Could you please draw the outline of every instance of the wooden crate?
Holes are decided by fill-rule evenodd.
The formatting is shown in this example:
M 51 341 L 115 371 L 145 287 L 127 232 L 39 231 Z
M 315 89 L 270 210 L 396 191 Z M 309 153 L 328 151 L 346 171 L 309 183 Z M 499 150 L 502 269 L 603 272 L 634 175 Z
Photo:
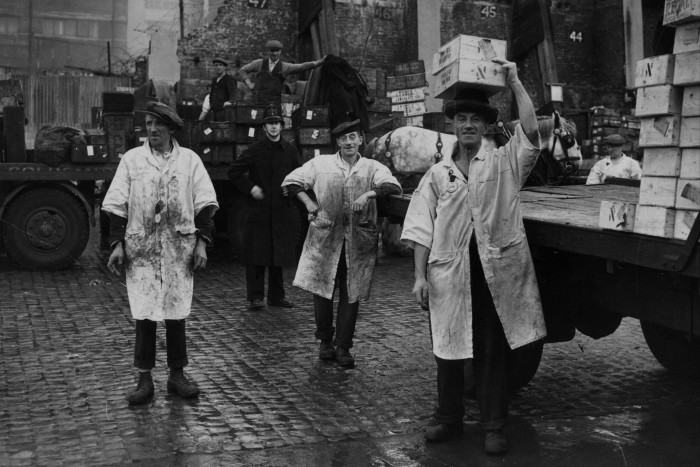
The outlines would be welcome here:
M 235 147 L 235 155 L 236 159 L 240 158 L 242 156 L 243 152 L 247 150 L 248 149 L 248 145 L 244 144 L 236 144 Z
M 696 211 L 700 210 L 700 178 L 694 179 L 681 179 L 678 179 L 676 191 L 675 207 L 678 209 L 683 209 Z
M 673 237 L 681 240 L 686 240 L 695 221 L 698 215 L 698 211 L 682 210 L 676 210 L 675 216 L 674 229 Z
M 673 79 L 673 84 L 684 86 L 700 84 L 700 51 L 695 52 L 688 52 L 676 55 L 675 56 L 675 61 Z
M 392 105 L 392 112 L 403 112 L 406 117 L 414 116 L 423 114 L 427 112 L 427 110 L 424 102 L 411 102 L 413 103 L 408 103 Z
M 700 86 L 696 85 L 697 86 L 689 86 L 684 88 L 683 101 L 681 112 L 681 116 L 700 116 Z
M 264 132 L 262 125 L 248 125 L 236 124 L 234 132 L 234 142 L 237 144 L 250 144 L 261 139 L 265 137 Z
M 641 178 L 639 204 L 649 206 L 667 207 L 671 208 L 675 207 L 676 197 L 676 192 L 678 179 L 671 177 L 660 177 L 644 176 Z
M 227 144 L 221 144 L 216 146 L 216 150 L 214 154 L 213 161 L 214 164 L 223 165 L 227 165 L 232 163 L 236 159 L 236 155 L 235 146 L 232 142 Z
M 663 25 L 668 26 L 677 26 L 686 23 L 700 20 L 700 3 L 696 0 L 666 0 L 664 8 Z
M 638 205 L 635 214 L 635 222 L 633 228 L 634 233 L 649 235 L 667 238 L 672 238 L 674 234 L 675 220 L 675 210 L 670 208 L 652 206 Z
M 417 87 L 419 88 L 404 89 L 388 91 L 387 96 L 390 100 L 391 104 L 398 104 L 415 102 L 424 101 L 426 97 L 425 91 L 425 87 Z
M 673 79 L 675 59 L 674 55 L 669 55 L 654 56 L 637 61 L 635 77 L 635 87 L 638 88 L 648 86 L 668 84 L 673 84 Z
M 682 147 L 695 147 L 700 146 L 700 117 L 681 117 L 680 141 L 679 144 Z
M 678 54 L 687 52 L 700 51 L 700 22 L 689 23 L 678 27 L 675 30 L 673 54 Z
M 241 104 L 235 104 L 235 122 L 239 124 L 251 125 L 258 124 L 262 124 L 263 120 L 264 107 L 255 105 Z
M 373 97 L 373 102 L 369 107 L 372 111 L 385 112 L 391 112 L 391 99 L 387 97 Z
M 307 146 L 301 148 L 301 155 L 302 162 L 306 162 L 311 159 L 319 155 L 332 154 L 336 152 L 332 146 Z
M 388 76 L 386 80 L 386 92 L 403 89 L 417 88 L 426 86 L 425 73 L 418 73 L 418 74 L 395 76 Z
M 663 147 L 661 148 L 648 148 L 644 149 L 642 169 L 642 176 L 677 177 L 680 175 L 681 165 L 681 150 L 677 147 Z
M 307 107 L 300 107 L 293 112 L 292 121 L 295 128 L 302 127 L 327 127 L 330 125 L 329 110 L 327 106 L 311 106 Z
M 506 58 L 507 54 L 507 42 L 503 40 L 491 39 L 467 35 L 458 35 L 438 50 L 433 56 L 432 69 L 432 74 L 436 75 L 444 68 L 458 60 L 463 59 L 483 60 L 490 61 L 493 57 Z
M 680 178 L 700 178 L 700 148 L 685 148 L 681 150 L 681 157 Z
M 281 131 L 281 139 L 291 144 L 296 146 L 296 132 L 291 128 L 286 128 Z
M 504 89 L 506 85 L 505 76 L 505 72 L 502 66 L 490 61 L 467 59 L 459 59 L 446 67 L 437 74 L 435 82 L 435 97 L 442 99 L 453 99 L 458 91 L 463 88 L 480 89 L 491 95 L 496 93 Z
M 642 118 L 639 143 L 639 147 L 652 147 L 677 146 L 680 141 L 680 132 L 681 120 L 680 116 L 663 116 Z
M 106 144 L 96 145 L 74 144 L 71 147 L 70 160 L 74 163 L 104 163 L 108 162 L 108 153 Z
M 609 201 L 605 200 L 601 202 L 599 217 L 599 227 L 603 229 L 607 229 L 632 232 L 634 224 L 636 208 L 636 204 L 614 201 Z
M 637 117 L 652 116 L 670 114 L 680 114 L 681 112 L 683 97 L 683 88 L 671 85 L 660 85 L 658 86 L 650 86 L 637 89 L 637 94 L 635 114 Z
M 393 75 L 396 76 L 408 75 L 421 73 L 424 74 L 425 72 L 425 68 L 423 60 L 415 60 L 403 63 L 395 64 L 393 68 Z
M 198 122 L 194 129 L 194 141 L 199 144 L 206 143 L 221 143 L 225 142 L 234 143 L 234 131 L 235 125 L 228 122 Z
M 298 128 L 297 140 L 301 146 L 326 146 L 331 145 L 331 136 L 329 128 L 308 128 L 304 127 L 302 128 Z

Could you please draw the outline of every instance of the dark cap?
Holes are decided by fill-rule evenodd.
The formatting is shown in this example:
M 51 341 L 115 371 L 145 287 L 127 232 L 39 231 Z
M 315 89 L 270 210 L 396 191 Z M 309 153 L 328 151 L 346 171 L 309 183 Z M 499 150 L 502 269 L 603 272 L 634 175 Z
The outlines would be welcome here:
M 266 49 L 273 50 L 280 50 L 284 47 L 283 46 L 281 42 L 276 40 L 270 40 L 266 42 L 265 47 Z
M 488 124 L 492 124 L 496 122 L 498 118 L 498 110 L 490 104 L 486 93 L 481 90 L 463 88 L 458 91 L 455 99 L 444 104 L 443 110 L 448 118 L 453 119 L 456 114 L 460 112 L 474 112 L 483 114 Z
M 331 132 L 334 136 L 338 137 L 348 133 L 355 132 L 359 132 L 361 129 L 361 123 L 359 119 L 355 119 L 357 120 L 347 121 L 342 123 L 336 126 Z
M 145 110 L 137 110 L 137 111 L 152 115 L 162 120 L 172 129 L 179 129 L 183 127 L 184 123 L 174 110 L 165 104 L 159 102 L 151 101 L 146 103 Z
M 603 138 L 603 142 L 605 145 L 612 146 L 621 146 L 625 144 L 627 142 L 625 138 L 619 134 L 612 134 Z
M 216 58 L 212 60 L 213 65 L 214 64 L 221 64 L 227 67 L 228 65 L 228 63 L 224 60 L 220 58 Z
M 263 115 L 263 123 L 268 123 L 281 122 L 283 123 L 284 121 L 281 115 L 281 111 L 279 107 L 275 105 L 270 105 L 265 108 Z

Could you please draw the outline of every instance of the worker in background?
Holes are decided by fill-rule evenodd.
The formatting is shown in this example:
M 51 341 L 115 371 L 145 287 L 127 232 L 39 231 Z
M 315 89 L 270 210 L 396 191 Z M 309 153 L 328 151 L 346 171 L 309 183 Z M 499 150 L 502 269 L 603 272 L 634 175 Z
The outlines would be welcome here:
M 225 107 L 232 106 L 236 99 L 237 83 L 234 77 L 227 74 L 228 63 L 222 59 L 217 58 L 212 61 L 216 69 L 216 75 L 212 80 L 210 92 L 210 104 L 212 115 L 210 120 L 217 121 L 225 121 L 225 115 L 224 111 Z
M 198 118 L 199 121 L 204 121 L 209 113 L 211 109 L 210 94 L 211 96 L 210 88 L 211 90 L 210 84 L 208 87 L 208 91 L 209 91 L 205 97 L 204 97 L 202 105 L 202 109 Z
M 148 102 L 145 111 L 145 121 L 148 137 L 143 145 L 126 152 L 120 162 L 114 178 L 101 207 L 110 217 L 110 242 L 113 249 L 107 264 L 109 270 L 118 275 L 122 264 L 126 265 L 126 284 L 131 312 L 136 329 L 134 363 L 139 372 L 137 387 L 126 395 L 129 404 L 143 404 L 150 400 L 155 391 L 151 371 L 156 361 L 156 323 L 164 320 L 166 331 L 167 363 L 170 370 L 166 388 L 184 398 L 196 397 L 200 390 L 185 377 L 183 369 L 188 363 L 185 330 L 185 322 L 190 313 L 193 291 L 193 271 L 205 267 L 207 260 L 206 245 L 211 242 L 212 217 L 218 206 L 213 185 L 201 160 L 195 152 L 179 146 L 172 134 L 184 124 L 174 110 L 162 103 Z
M 454 133 L 458 138 L 451 156 L 433 165 L 422 179 L 412 198 L 405 218 L 402 240 L 414 249 L 415 282 L 412 293 L 423 309 L 429 310 L 433 349 L 437 365 L 438 406 L 431 424 L 426 428 L 425 439 L 434 442 L 446 441 L 462 431 L 465 359 L 473 358 L 475 386 L 486 454 L 504 454 L 509 446 L 503 429 L 508 417 L 507 370 L 506 358 L 509 347 L 513 349 L 544 338 L 546 330 L 535 272 L 523 225 L 518 194 L 540 153 L 540 139 L 535 111 L 532 102 L 518 76 L 515 63 L 499 59 L 492 59 L 503 66 L 507 82 L 515 97 L 520 120 L 512 138 L 501 148 L 482 147 L 482 138 L 488 125 L 497 122 L 498 112 L 483 91 L 462 89 L 455 99 L 444 104 L 444 114 L 453 121 Z
M 240 72 L 244 77 L 244 82 L 253 93 L 256 103 L 260 105 L 274 104 L 279 105 L 281 101 L 281 96 L 286 75 L 302 72 L 319 66 L 323 63 L 323 59 L 298 64 L 294 64 L 281 61 L 280 57 L 283 46 L 281 42 L 276 40 L 270 40 L 264 45 L 268 56 L 264 59 L 257 59 L 241 67 Z
M 233 162 L 228 174 L 235 188 L 247 198 L 246 222 L 244 229 L 241 259 L 246 266 L 247 297 L 250 302 L 250 310 L 260 310 L 264 308 L 265 286 L 265 269 L 268 268 L 268 285 L 267 302 L 269 306 L 291 308 L 294 304 L 286 298 L 283 282 L 283 267 L 293 266 L 296 261 L 296 256 L 294 240 L 290 232 L 291 216 L 299 216 L 292 204 L 292 200 L 283 197 L 281 186 L 283 180 L 290 172 L 301 165 L 299 154 L 295 146 L 283 140 L 281 136 L 283 121 L 280 108 L 271 104 L 265 110 L 263 116 L 263 126 L 265 138 L 250 145 L 242 154 L 240 158 Z
M 586 183 L 588 185 L 605 183 L 606 178 L 610 177 L 639 180 L 642 172 L 640 165 L 636 160 L 623 154 L 621 149 L 626 142 L 624 137 L 618 134 L 613 134 L 603 138 L 603 144 L 607 147 L 608 156 L 602 159 L 595 164 L 590 171 Z
M 310 224 L 293 285 L 313 293 L 316 328 L 315 337 L 320 340 L 319 359 L 334 360 L 343 368 L 354 368 L 355 362 L 351 352 L 360 301 L 368 300 L 378 249 L 377 209 L 375 199 L 394 193 L 401 193 L 401 186 L 387 167 L 376 161 L 362 157 L 358 151 L 362 141 L 359 119 L 337 125 L 333 132 L 340 149 L 338 153 L 316 156 L 288 175 L 283 182 L 283 192 L 290 196 L 297 196 L 304 204 L 308 212 Z M 336 327 L 333 327 L 333 298 L 336 287 L 340 290 Z M 314 192 L 315 200 L 310 197 L 306 190 Z

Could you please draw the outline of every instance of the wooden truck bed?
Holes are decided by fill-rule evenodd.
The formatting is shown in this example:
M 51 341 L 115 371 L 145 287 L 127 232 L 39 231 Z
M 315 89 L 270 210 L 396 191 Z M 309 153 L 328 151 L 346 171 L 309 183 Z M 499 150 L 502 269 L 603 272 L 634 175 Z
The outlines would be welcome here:
M 534 187 L 521 190 L 521 204 L 524 222 L 530 244 L 569 252 L 595 256 L 610 260 L 678 273 L 693 277 L 700 277 L 700 248 L 696 245 L 686 245 L 685 241 L 602 229 L 598 228 L 600 203 L 604 200 L 638 203 L 639 187 L 607 185 L 576 185 L 553 187 Z M 380 207 L 386 214 L 404 218 L 411 194 L 391 197 L 381 203 Z

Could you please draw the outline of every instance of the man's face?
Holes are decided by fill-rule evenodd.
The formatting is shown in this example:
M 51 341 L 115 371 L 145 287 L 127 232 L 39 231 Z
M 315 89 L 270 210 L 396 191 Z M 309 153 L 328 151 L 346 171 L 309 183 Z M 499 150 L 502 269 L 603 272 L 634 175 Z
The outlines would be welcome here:
M 281 49 L 269 49 L 268 52 L 268 57 L 270 61 L 275 62 L 280 58 L 281 54 Z
M 481 144 L 481 140 L 486 127 L 486 121 L 482 114 L 472 112 L 459 112 L 454 116 L 453 123 L 454 134 L 458 137 L 459 144 L 464 146 L 471 147 Z
M 340 148 L 341 156 L 348 157 L 354 157 L 357 153 L 359 148 L 362 143 L 362 136 L 356 131 L 344 134 L 338 137 L 337 142 Z
M 271 122 L 269 123 L 264 123 L 264 130 L 268 137 L 273 141 L 277 141 L 280 137 L 282 126 L 281 122 Z
M 156 150 L 162 151 L 169 146 L 170 138 L 173 132 L 167 124 L 161 119 L 149 114 L 147 114 L 145 118 L 145 123 L 148 136 L 149 145 Z
M 226 67 L 221 63 L 216 63 L 215 66 L 215 68 L 217 76 L 223 76 L 226 70 Z
M 622 156 L 622 146 L 612 145 L 606 145 L 608 156 L 612 159 L 616 159 Z

